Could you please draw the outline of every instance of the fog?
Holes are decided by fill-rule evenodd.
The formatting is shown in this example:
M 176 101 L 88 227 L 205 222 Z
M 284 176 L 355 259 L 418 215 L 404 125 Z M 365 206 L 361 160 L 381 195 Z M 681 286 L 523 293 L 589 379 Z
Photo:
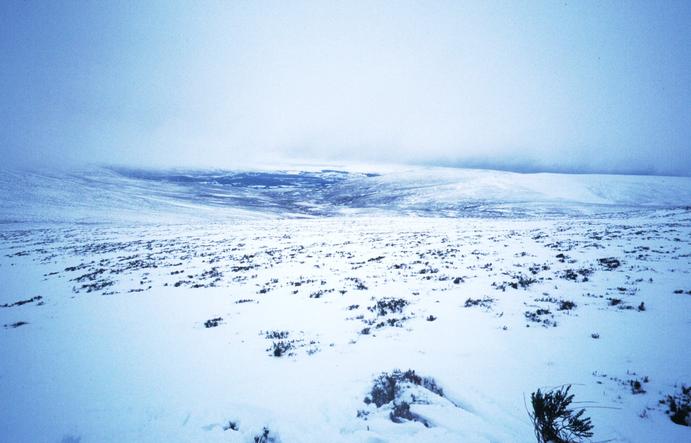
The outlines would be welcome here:
M 598 172 L 690 175 L 691 162 L 691 2 L 371 2 L 44 2 L 4 1 L 0 5 L 0 147 L 5 165 L 67 165 L 90 163 L 175 167 L 232 167 L 249 163 L 305 160 L 410 163 L 540 171 Z

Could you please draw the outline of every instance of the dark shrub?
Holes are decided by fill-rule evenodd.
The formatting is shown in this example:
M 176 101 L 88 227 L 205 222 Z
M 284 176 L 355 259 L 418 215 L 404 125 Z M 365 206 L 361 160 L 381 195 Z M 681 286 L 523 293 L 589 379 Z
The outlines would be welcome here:
M 269 331 L 265 333 L 265 338 L 268 339 L 280 340 L 287 339 L 289 335 L 289 331 L 278 331 L 274 330 L 276 331 Z
M 373 403 L 378 407 L 393 401 L 396 395 L 396 384 L 401 378 L 401 371 L 395 370 L 392 375 L 385 373 L 380 376 L 376 379 L 369 396 L 365 398 L 365 404 Z
M 640 380 L 629 380 L 629 383 L 631 387 L 632 394 L 636 395 L 637 394 L 642 394 L 646 393 L 645 389 L 643 389 L 643 386 Z
M 272 443 L 277 442 L 276 436 L 272 436 L 270 430 L 266 427 L 264 427 L 261 433 L 255 436 L 254 437 L 254 442 L 257 443 Z
M 608 270 L 612 270 L 618 268 L 621 264 L 619 260 L 615 258 L 611 257 L 609 258 L 604 258 L 598 259 L 599 264 Z
M 205 322 L 204 325 L 207 328 L 217 327 L 222 320 L 223 320 L 222 317 L 218 317 L 216 318 L 210 319 Z
M 580 269 L 568 269 L 562 272 L 560 276 L 564 279 L 573 281 L 577 282 L 581 281 L 582 282 L 586 282 L 590 279 L 588 277 L 593 273 L 593 269 L 584 268 Z
M 573 400 L 573 395 L 569 393 L 571 386 L 569 385 L 564 387 L 544 392 L 540 390 L 531 394 L 531 401 L 533 412 L 529 414 L 534 426 L 535 433 L 538 443 L 570 443 L 579 442 L 586 438 L 592 437 L 592 426 L 590 417 L 583 417 L 585 410 L 574 411 L 569 408 Z
M 432 378 L 426 377 L 421 377 L 416 374 L 414 370 L 408 370 L 404 372 L 397 369 L 390 374 L 386 373 L 382 373 L 375 381 L 369 396 L 364 399 L 366 404 L 374 403 L 378 408 L 395 400 L 402 384 L 407 382 L 416 385 L 421 386 L 430 391 L 440 396 L 444 396 L 443 391 Z
M 525 276 L 521 274 L 521 275 L 518 276 L 518 280 L 517 283 L 521 288 L 526 289 L 531 285 L 538 282 L 537 281 L 537 280 L 533 278 Z
M 468 298 L 465 302 L 464 307 L 469 308 L 467 307 L 480 306 L 486 308 L 490 308 L 492 304 L 495 300 L 489 297 L 485 297 L 482 299 L 476 299 Z
M 28 322 L 24 321 L 20 321 L 13 323 L 4 325 L 5 328 L 17 328 L 21 326 L 29 324 Z
M 223 430 L 226 431 L 230 430 L 237 431 L 239 430 L 239 425 L 238 423 L 233 421 L 229 421 L 226 425 L 223 426 Z
M 33 302 L 42 300 L 44 298 L 41 296 L 36 296 L 29 299 L 23 300 L 18 301 L 10 304 L 4 304 L 0 305 L 0 307 L 6 308 L 11 307 L 21 306 L 28 303 L 32 303 Z
M 668 408 L 667 414 L 669 415 L 671 420 L 675 423 L 684 426 L 691 426 L 691 386 L 682 385 L 680 392 L 673 395 L 669 395 L 660 403 L 667 404 Z
M 557 324 L 553 319 L 552 321 L 553 316 L 549 309 L 541 308 L 537 308 L 535 312 L 528 311 L 524 312 L 524 316 L 529 321 L 542 324 L 543 327 L 547 327 L 552 326 L 556 328 Z
M 396 369 L 391 374 L 383 373 L 376 379 L 370 393 L 363 401 L 367 404 L 373 404 L 377 407 L 391 404 L 392 410 L 388 416 L 394 423 L 402 423 L 406 421 L 418 421 L 427 427 L 431 425 L 423 418 L 413 413 L 410 409 L 410 404 L 423 403 L 413 395 L 411 400 L 407 401 L 403 400 L 406 388 L 412 385 L 420 386 L 433 393 L 439 396 L 444 396 L 443 391 L 432 378 L 419 376 L 412 370 L 408 370 L 404 372 Z M 366 419 L 367 413 L 358 411 L 358 417 Z
M 404 307 L 408 305 L 408 301 L 403 299 L 389 298 L 383 298 L 385 299 L 378 300 L 375 305 L 368 308 L 371 311 L 376 313 L 380 316 L 384 316 L 390 313 L 401 313 Z
M 574 309 L 577 305 L 572 301 L 566 300 L 561 300 L 559 303 L 558 311 L 559 310 L 561 311 Z
M 290 352 L 294 347 L 291 342 L 285 341 L 272 342 L 272 347 L 267 350 L 275 357 L 280 357 L 284 355 L 291 355 Z
M 394 406 L 393 410 L 390 414 L 390 419 L 395 423 L 401 423 L 405 421 L 409 421 L 414 420 L 414 417 L 410 410 L 410 405 L 406 402 L 400 402 Z

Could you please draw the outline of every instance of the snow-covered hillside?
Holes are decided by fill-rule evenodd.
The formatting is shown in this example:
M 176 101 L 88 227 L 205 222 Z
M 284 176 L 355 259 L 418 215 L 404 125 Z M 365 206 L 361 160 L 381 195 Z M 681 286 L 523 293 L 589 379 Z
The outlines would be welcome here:
M 432 168 L 376 170 L 315 170 L 182 172 L 103 169 L 57 173 L 2 173 L 0 244 L 0 439 L 4 442 L 436 442 L 535 442 L 529 415 L 531 392 L 568 384 L 594 425 L 593 441 L 632 442 L 688 442 L 691 428 L 670 421 L 669 395 L 683 401 L 682 386 L 691 384 L 691 353 L 686 352 L 691 315 L 691 179 L 684 178 L 531 174 Z M 378 396 L 377 386 L 397 379 L 391 398 Z
M 112 221 L 151 222 L 224 221 L 251 218 L 284 218 L 344 215 L 419 215 L 437 217 L 516 217 L 602 214 L 656 208 L 685 207 L 691 205 L 691 177 L 675 177 L 548 174 L 522 174 L 510 172 L 446 168 L 394 167 L 353 167 L 339 165 L 330 167 L 291 166 L 273 170 L 259 169 L 240 171 L 167 171 L 96 167 L 69 171 L 0 171 L 0 222 L 48 221 L 108 222 Z

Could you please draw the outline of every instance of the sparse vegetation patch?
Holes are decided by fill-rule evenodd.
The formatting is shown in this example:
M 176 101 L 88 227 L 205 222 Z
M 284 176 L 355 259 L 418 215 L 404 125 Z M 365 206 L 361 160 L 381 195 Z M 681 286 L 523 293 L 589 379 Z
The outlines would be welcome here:
M 385 316 L 388 314 L 397 313 L 401 313 L 405 307 L 409 304 L 407 300 L 400 298 L 384 298 L 379 300 L 372 306 L 367 309 L 375 313 L 379 316 Z

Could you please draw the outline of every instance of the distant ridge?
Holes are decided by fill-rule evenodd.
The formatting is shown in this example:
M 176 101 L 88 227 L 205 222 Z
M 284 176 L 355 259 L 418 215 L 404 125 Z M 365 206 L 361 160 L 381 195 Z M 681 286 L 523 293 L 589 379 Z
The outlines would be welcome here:
M 553 217 L 578 214 L 601 215 L 624 212 L 691 207 L 691 177 L 537 173 L 521 173 L 488 170 L 434 167 L 348 167 L 323 165 L 319 167 L 274 166 L 270 169 L 219 170 L 183 169 L 172 170 L 111 167 L 94 167 L 64 171 L 35 170 L 31 171 L 0 170 L 1 222 L 49 222 L 53 221 L 97 223 L 118 221 L 168 223 L 195 221 L 221 221 L 240 218 L 275 218 L 398 215 L 441 217 Z

